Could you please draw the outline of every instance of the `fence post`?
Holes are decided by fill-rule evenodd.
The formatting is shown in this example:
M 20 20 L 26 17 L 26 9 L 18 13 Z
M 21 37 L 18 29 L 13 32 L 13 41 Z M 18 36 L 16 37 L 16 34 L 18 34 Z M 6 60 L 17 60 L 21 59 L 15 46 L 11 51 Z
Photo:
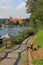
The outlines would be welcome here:
M 7 47 L 7 39 L 6 41 L 6 49 Z

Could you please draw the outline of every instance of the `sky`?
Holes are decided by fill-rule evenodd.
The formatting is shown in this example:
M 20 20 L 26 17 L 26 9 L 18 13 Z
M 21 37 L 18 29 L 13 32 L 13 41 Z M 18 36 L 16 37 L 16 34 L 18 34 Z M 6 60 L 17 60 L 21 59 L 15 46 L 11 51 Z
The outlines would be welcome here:
M 25 8 L 26 4 L 26 0 L 0 0 L 0 18 L 7 18 L 11 17 L 16 18 L 28 18 L 30 14 L 27 14 L 26 11 L 26 6 Z

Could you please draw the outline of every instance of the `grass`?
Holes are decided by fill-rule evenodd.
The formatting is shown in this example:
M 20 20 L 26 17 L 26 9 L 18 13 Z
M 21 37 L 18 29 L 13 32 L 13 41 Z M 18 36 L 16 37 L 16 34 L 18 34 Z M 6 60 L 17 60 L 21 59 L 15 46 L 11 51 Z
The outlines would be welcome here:
M 40 60 L 34 60 L 33 63 L 35 65 L 43 65 L 43 59 L 38 59 Z
M 34 43 L 40 45 L 43 50 L 43 30 L 40 31 L 36 34 L 35 39 L 33 42 Z
M 7 48 L 6 47 L 6 46 L 1 47 L 0 50 L 1 51 L 5 49 L 12 47 L 10 46 L 12 45 L 8 45 Z
M 43 30 L 38 31 L 37 34 L 34 37 L 32 37 L 33 38 L 28 41 L 28 45 L 34 43 L 34 44 L 40 45 L 41 48 L 40 49 L 41 49 L 41 51 L 38 50 L 37 52 L 32 51 L 33 53 L 36 53 L 36 56 L 34 56 L 35 54 L 31 56 L 36 58 L 33 58 L 33 65 L 43 65 L 43 57 L 42 56 L 43 55 Z M 42 51 L 42 55 L 41 55 L 41 51 Z M 38 54 L 40 54 L 39 56 Z M 39 52 L 38 51 L 39 51 Z M 42 57 L 42 58 L 41 57 Z
M 14 45 L 8 44 L 6 49 L 6 45 L 0 48 L 0 51 L 3 51 L 4 50 L 12 47 L 16 45 Z
M 43 47 L 43 30 L 40 30 L 35 36 L 35 38 L 33 42 L 35 44 L 40 45 L 42 52 L 43 50 L 42 51 Z M 34 60 L 33 58 L 33 64 L 36 65 L 43 65 L 43 58 L 42 59 L 38 59 Z

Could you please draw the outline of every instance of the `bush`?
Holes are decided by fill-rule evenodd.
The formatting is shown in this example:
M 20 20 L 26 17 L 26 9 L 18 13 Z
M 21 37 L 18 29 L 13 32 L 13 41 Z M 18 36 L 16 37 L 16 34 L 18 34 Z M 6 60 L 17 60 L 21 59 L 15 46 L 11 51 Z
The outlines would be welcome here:
M 15 40 L 15 44 L 20 44 L 23 40 L 23 38 L 21 37 L 17 37 Z
M 28 37 L 34 34 L 32 33 L 34 32 L 27 30 L 23 30 L 25 31 L 21 32 L 19 36 L 11 36 L 10 38 L 12 43 L 14 44 L 18 44 L 22 43 L 22 41 L 26 39 Z
M 19 44 L 22 43 L 23 40 L 30 36 L 34 34 L 34 32 L 28 30 L 24 30 L 26 31 L 21 32 L 19 36 L 18 37 L 17 36 L 15 40 L 15 44 Z

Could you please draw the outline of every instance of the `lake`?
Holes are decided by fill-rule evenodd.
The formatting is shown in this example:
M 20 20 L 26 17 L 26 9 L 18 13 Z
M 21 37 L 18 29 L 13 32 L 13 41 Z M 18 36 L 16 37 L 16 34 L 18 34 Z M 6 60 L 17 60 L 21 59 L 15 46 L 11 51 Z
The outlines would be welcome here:
M 25 28 L 23 27 L 13 28 L 1 27 L 0 30 L 0 36 L 2 36 L 6 34 L 9 34 L 11 36 L 15 35 L 19 35 L 20 32 L 24 31 Z

